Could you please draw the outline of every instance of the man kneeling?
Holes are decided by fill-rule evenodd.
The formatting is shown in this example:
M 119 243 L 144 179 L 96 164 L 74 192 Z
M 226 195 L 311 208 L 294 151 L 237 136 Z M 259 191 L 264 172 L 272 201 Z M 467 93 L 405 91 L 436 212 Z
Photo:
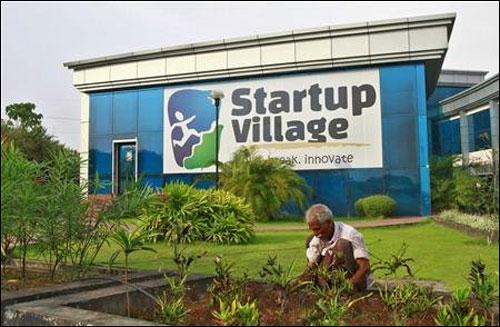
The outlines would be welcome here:
M 345 271 L 350 279 L 355 290 L 362 291 L 371 286 L 373 279 L 370 273 L 370 266 L 368 252 L 364 244 L 362 235 L 353 227 L 343 223 L 335 222 L 331 210 L 326 206 L 322 204 L 315 204 L 306 211 L 306 220 L 310 229 L 313 233 L 306 241 L 306 254 L 309 268 L 313 269 L 319 266 L 325 267 L 330 270 L 337 269 L 341 269 Z

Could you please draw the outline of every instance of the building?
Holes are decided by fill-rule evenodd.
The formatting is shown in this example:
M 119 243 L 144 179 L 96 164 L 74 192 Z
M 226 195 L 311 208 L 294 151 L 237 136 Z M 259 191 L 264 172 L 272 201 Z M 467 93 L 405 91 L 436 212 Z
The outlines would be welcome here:
M 494 157 L 492 149 L 498 153 L 499 148 L 498 139 L 498 119 L 499 85 L 498 73 L 484 81 L 484 72 L 475 72 L 483 75 L 479 82 L 452 95 L 440 100 L 431 117 L 433 129 L 432 143 L 434 155 L 458 155 L 462 160 L 458 163 L 473 164 L 489 164 Z M 479 173 L 488 173 L 488 170 L 480 170 Z M 488 169 L 492 165 L 482 165 Z
M 81 156 L 90 163 L 81 172 L 82 179 L 91 179 L 97 174 L 111 185 L 97 191 L 101 193 L 121 192 L 127 174 L 142 174 L 149 185 L 159 187 L 172 180 L 192 181 L 202 173 L 214 172 L 216 125 L 220 136 L 220 161 L 230 160 L 232 153 L 242 145 L 256 145 L 262 154 L 289 160 L 314 190 L 313 201 L 330 205 L 336 215 L 354 215 L 353 202 L 362 197 L 383 192 L 397 200 L 397 215 L 426 215 L 430 213 L 429 153 L 427 101 L 436 89 L 455 18 L 454 13 L 326 27 L 192 44 L 65 63 L 73 72 L 73 84 L 81 93 Z M 220 105 L 220 118 L 216 121 L 216 110 L 209 93 L 215 89 L 222 90 L 225 96 Z

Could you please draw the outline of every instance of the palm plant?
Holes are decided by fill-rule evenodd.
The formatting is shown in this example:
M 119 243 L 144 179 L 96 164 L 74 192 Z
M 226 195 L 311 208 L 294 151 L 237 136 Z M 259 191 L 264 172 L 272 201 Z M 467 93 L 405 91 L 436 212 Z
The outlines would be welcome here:
M 120 225 L 115 232 L 111 235 L 110 239 L 118 245 L 119 249 L 113 253 L 110 259 L 110 265 L 114 262 L 120 253 L 124 253 L 125 261 L 124 283 L 128 285 L 128 260 L 131 253 L 139 251 L 146 251 L 157 252 L 152 248 L 144 246 L 145 242 L 149 240 L 152 236 L 148 233 L 144 233 L 144 231 L 140 229 L 136 229 L 130 232 Z M 127 299 L 127 313 L 130 317 L 130 303 L 128 289 L 126 293 Z
M 257 154 L 255 147 L 242 147 L 233 156 L 232 160 L 221 164 L 220 184 L 223 189 L 241 197 L 245 198 L 260 219 L 275 218 L 279 213 L 279 209 L 285 204 L 292 201 L 302 207 L 306 199 L 307 186 L 305 182 L 292 168 L 291 164 L 276 158 L 265 158 Z

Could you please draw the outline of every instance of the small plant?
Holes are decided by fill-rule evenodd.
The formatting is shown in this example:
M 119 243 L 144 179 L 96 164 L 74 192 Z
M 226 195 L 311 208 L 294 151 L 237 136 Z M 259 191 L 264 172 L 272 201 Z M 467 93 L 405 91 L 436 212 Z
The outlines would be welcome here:
M 308 283 L 306 282 L 297 282 L 297 276 L 293 275 L 292 273 L 295 263 L 295 259 L 286 270 L 277 262 L 277 256 L 269 256 L 267 262 L 262 269 L 260 273 L 260 277 L 265 278 L 269 282 L 279 287 L 278 303 L 281 309 L 280 313 L 282 314 L 288 301 L 289 296 L 294 292 Z
M 386 284 L 384 292 L 379 289 L 380 296 L 382 300 L 395 314 L 397 320 L 405 321 L 407 319 L 418 313 L 425 313 L 441 300 L 442 298 L 433 295 L 431 288 L 425 288 L 417 286 L 415 283 L 408 283 L 404 284 L 398 284 L 393 290 L 388 290 Z
M 330 298 L 338 294 L 350 294 L 353 290 L 353 285 L 350 280 L 346 271 L 339 269 L 332 270 L 324 266 L 320 266 L 315 269 L 313 273 L 314 277 L 317 282 L 311 286 L 312 291 L 317 294 L 319 298 Z
M 485 320 L 476 314 L 473 308 L 470 307 L 470 290 L 466 288 L 457 289 L 453 294 L 449 304 L 445 304 L 441 303 L 435 319 L 436 324 L 443 326 L 480 326 L 485 325 Z
M 374 272 L 377 270 L 383 270 L 387 271 L 384 276 L 392 275 L 396 278 L 396 273 L 399 268 L 405 268 L 408 275 L 414 277 L 409 263 L 415 260 L 413 258 L 405 257 L 407 248 L 407 245 L 404 241 L 401 247 L 397 254 L 391 254 L 389 259 L 385 259 L 387 260 L 377 258 L 379 261 L 373 264 L 371 271 Z
M 243 296 L 243 286 L 248 282 L 248 277 L 246 274 L 240 279 L 234 278 L 232 269 L 234 265 L 233 263 L 228 264 L 223 261 L 221 257 L 217 256 L 214 261 L 216 266 L 216 274 L 207 290 L 211 297 L 213 307 L 220 304 L 222 302 L 228 303 L 233 299 Z
M 372 292 L 362 297 L 352 300 L 349 298 L 342 300 L 342 295 L 339 293 L 335 293 L 332 297 L 326 298 L 321 298 L 316 302 L 315 309 L 306 313 L 305 321 L 314 326 L 338 326 L 344 324 L 343 319 L 350 308 L 356 303 L 371 296 Z
M 495 285 L 493 278 L 485 273 L 485 265 L 480 259 L 471 262 L 471 270 L 468 277 L 468 280 L 470 287 L 472 297 L 479 302 L 479 307 L 480 305 L 482 315 L 487 318 L 489 315 L 492 325 L 495 318 L 494 312 L 491 312 L 491 307 L 496 303 L 498 303 L 498 297 Z
M 186 290 L 186 285 L 187 276 L 180 278 L 176 276 L 171 277 L 165 276 L 165 279 L 169 292 L 163 291 L 161 295 L 156 298 L 156 302 L 159 308 L 158 315 L 161 322 L 168 325 L 173 325 L 179 322 L 189 313 L 189 309 L 186 308 L 183 301 Z
M 255 301 L 249 303 L 242 304 L 238 296 L 229 304 L 221 300 L 220 302 L 219 311 L 212 312 L 213 316 L 221 323 L 225 326 L 258 326 L 259 324 L 260 314 Z
M 156 302 L 159 307 L 158 317 L 161 322 L 167 325 L 174 325 L 183 319 L 190 310 L 186 309 L 182 298 L 173 300 L 164 292 L 161 296 L 157 298 Z
M 183 301 L 185 294 L 188 289 L 186 283 L 191 266 L 195 260 L 199 259 L 206 254 L 206 252 L 199 255 L 188 254 L 188 255 L 184 254 L 185 248 L 180 249 L 178 244 L 174 242 L 174 258 L 173 260 L 177 267 L 177 274 L 174 276 L 164 276 L 168 291 L 169 292 L 163 291 L 161 295 L 155 298 L 159 309 L 157 314 L 162 322 L 169 325 L 175 324 L 182 320 L 189 311 L 184 305 Z
M 185 277 L 189 274 L 191 265 L 195 262 L 193 261 L 200 259 L 208 253 L 206 251 L 198 255 L 190 254 L 186 255 L 184 254 L 185 248 L 179 249 L 179 245 L 174 244 L 174 256 L 173 260 L 177 267 L 178 274 L 181 279 Z
M 481 260 L 471 261 L 471 270 L 469 274 L 468 279 L 470 286 L 471 291 L 473 295 L 481 304 L 484 309 L 488 309 L 498 300 L 498 296 L 496 294 L 495 284 L 492 280 L 492 278 L 485 273 L 485 264 Z

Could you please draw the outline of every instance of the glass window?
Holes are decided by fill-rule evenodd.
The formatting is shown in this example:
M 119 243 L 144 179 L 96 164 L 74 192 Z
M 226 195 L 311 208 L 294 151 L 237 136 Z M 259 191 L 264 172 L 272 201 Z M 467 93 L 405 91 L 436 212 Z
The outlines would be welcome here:
M 137 121 L 138 99 L 137 95 L 138 91 L 121 91 L 119 92 L 115 92 L 113 96 L 113 134 L 120 134 L 137 133 Z

